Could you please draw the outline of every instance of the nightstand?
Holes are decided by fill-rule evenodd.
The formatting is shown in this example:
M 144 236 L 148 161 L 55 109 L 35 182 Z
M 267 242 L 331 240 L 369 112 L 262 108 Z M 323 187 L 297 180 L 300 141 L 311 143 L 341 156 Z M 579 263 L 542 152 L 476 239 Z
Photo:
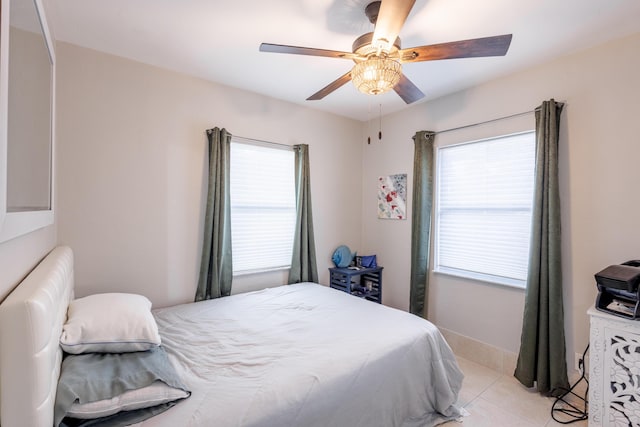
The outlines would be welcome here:
M 640 351 L 640 321 L 627 319 L 600 311 L 593 307 L 588 310 L 590 318 L 589 377 L 589 426 L 617 426 L 622 425 L 635 426 L 640 425 L 640 415 L 636 409 L 640 396 L 640 391 L 638 387 L 638 355 Z
M 349 293 L 355 296 L 363 298 L 377 303 L 381 303 L 382 289 L 382 273 L 383 267 L 377 267 L 373 268 L 362 268 L 358 269 L 342 268 L 329 268 L 330 274 L 330 287 L 336 289 Z

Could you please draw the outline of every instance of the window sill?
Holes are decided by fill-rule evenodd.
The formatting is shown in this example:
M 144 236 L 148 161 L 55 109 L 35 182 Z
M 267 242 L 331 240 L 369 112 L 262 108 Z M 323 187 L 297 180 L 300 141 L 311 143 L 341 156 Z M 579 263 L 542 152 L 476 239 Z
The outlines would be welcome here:
M 485 283 L 502 286 L 514 289 L 525 290 L 526 288 L 526 281 L 522 281 L 514 279 L 488 275 L 472 272 L 465 271 L 446 268 L 433 269 L 434 273 L 448 276 L 468 279 Z

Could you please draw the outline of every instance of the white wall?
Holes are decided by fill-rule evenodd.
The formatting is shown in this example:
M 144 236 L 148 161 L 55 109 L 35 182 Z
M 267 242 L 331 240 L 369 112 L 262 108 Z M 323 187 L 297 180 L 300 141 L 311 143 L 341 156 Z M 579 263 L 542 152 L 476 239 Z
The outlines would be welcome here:
M 54 248 L 56 240 L 55 233 L 55 228 L 53 225 L 35 231 L 26 235 L 1 243 L 0 244 L 0 301 L 2 301 L 19 283 L 44 257 L 48 252 Z
M 320 281 L 326 285 L 331 254 L 337 245 L 344 243 L 356 247 L 360 242 L 361 197 L 360 123 L 350 120 L 109 55 L 64 43 L 58 45 L 58 180 L 59 242 L 72 246 L 76 256 L 76 287 L 78 296 L 98 292 L 117 291 L 136 292 L 148 296 L 156 306 L 193 301 L 200 261 L 207 156 L 205 130 L 214 126 L 225 127 L 235 135 L 286 144 L 307 143 L 310 147 L 311 177 L 316 243 Z M 282 284 L 282 273 L 265 277 L 247 277 L 234 281 L 235 292 L 267 283 Z
M 638 167 L 640 156 L 636 119 L 640 111 L 640 86 L 637 75 L 640 64 L 640 34 L 638 34 L 443 98 L 414 106 L 408 110 L 383 118 L 384 140 L 364 149 L 363 198 L 363 245 L 367 251 L 377 253 L 385 270 L 385 303 L 407 310 L 409 291 L 410 221 L 382 221 L 375 218 L 375 178 L 380 175 L 405 172 L 412 176 L 413 144 L 411 138 L 418 130 L 443 130 L 531 110 L 545 100 L 552 98 L 566 103 L 561 122 L 560 162 L 565 320 L 568 357 L 572 361 L 574 352 L 582 352 L 588 341 L 588 319 L 585 312 L 595 302 L 596 290 L 593 274 L 609 265 L 640 257 L 640 228 L 636 225 L 640 203 Z M 515 352 L 519 349 L 524 291 L 432 274 L 429 307 L 431 318 L 435 323 L 460 334 Z M 523 126 L 523 117 L 469 129 L 459 135 L 454 132 L 437 136 L 437 144 L 452 142 L 457 138 L 469 140 L 506 133 Z

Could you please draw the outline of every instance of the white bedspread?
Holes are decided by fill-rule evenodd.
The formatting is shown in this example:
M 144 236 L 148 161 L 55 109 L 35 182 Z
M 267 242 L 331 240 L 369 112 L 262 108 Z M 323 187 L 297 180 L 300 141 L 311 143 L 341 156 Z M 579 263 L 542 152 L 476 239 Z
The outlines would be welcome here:
M 449 347 L 434 325 L 411 314 L 376 304 L 317 284 L 303 283 L 154 311 L 163 343 L 178 372 L 192 392 L 192 396 L 164 413 L 141 423 L 143 427 L 173 426 L 234 427 L 328 426 L 355 427 L 430 426 L 460 415 L 460 409 L 454 405 L 463 377 Z

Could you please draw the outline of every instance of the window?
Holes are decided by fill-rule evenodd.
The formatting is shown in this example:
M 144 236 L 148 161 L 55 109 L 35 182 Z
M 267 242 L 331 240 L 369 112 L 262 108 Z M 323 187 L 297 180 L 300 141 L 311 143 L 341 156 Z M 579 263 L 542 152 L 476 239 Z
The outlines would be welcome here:
M 234 137 L 231 143 L 230 188 L 232 245 L 234 274 L 238 274 L 290 268 L 296 216 L 295 195 L 294 154 L 292 150 L 270 146 L 245 143 L 240 139 Z
M 529 132 L 439 148 L 437 184 L 435 249 L 435 271 L 519 287 L 525 287 L 527 274 L 534 181 L 535 155 L 535 132 Z

